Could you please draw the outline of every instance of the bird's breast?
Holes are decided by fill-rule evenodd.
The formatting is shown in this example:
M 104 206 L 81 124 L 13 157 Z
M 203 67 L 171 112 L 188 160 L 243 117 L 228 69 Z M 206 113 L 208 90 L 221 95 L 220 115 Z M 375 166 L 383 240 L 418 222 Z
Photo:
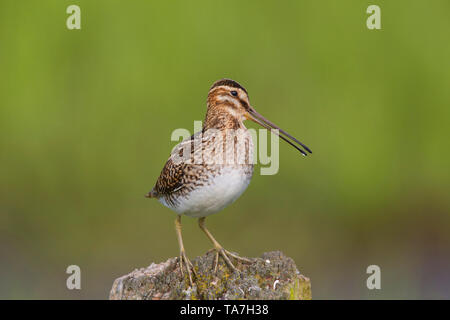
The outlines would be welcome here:
M 191 189 L 188 193 L 178 198 L 176 207 L 172 208 L 178 213 L 193 217 L 202 217 L 210 215 L 220 211 L 233 202 L 244 192 L 250 183 L 253 171 L 253 165 L 239 168 L 233 167 L 223 167 L 215 174 L 210 176 L 203 181 L 202 185 Z
M 179 148 L 172 154 L 177 155 L 182 147 L 191 146 L 190 150 L 187 154 L 191 155 L 185 165 L 180 166 L 182 181 L 175 191 L 159 198 L 161 203 L 178 213 L 194 217 L 203 217 L 218 212 L 236 200 L 247 189 L 253 174 L 253 140 L 247 130 L 243 130 L 230 137 L 222 132 L 210 134 L 211 132 L 195 136 L 193 142 L 181 143 Z M 200 159 L 199 164 L 194 161 Z

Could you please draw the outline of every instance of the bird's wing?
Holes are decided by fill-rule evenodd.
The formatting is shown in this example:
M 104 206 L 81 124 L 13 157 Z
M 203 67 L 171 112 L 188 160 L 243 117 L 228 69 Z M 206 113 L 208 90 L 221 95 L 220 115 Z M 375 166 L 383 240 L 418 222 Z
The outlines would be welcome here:
M 152 191 L 151 192 L 153 197 L 158 197 L 163 195 L 167 195 L 177 191 L 183 187 L 184 176 L 186 164 L 182 163 L 175 163 L 170 157 L 161 172 L 161 173 Z
M 199 132 L 184 140 L 174 147 L 170 157 L 163 168 L 157 181 L 153 189 L 148 193 L 147 197 L 158 197 L 171 194 L 183 188 L 186 179 L 185 175 L 190 171 L 191 165 L 179 160 L 181 158 L 175 159 L 175 156 L 182 157 L 183 152 L 187 151 L 189 153 L 188 158 L 192 160 L 192 156 L 194 153 L 194 139 L 199 138 L 201 139 L 201 132 Z M 189 145 L 188 149 L 184 148 Z

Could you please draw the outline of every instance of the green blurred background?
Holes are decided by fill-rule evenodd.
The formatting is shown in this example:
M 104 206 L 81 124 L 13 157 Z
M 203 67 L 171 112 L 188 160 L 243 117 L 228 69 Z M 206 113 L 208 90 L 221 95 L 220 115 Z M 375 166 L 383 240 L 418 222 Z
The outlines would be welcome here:
M 0 7 L 0 298 L 57 298 L 66 299 L 107 298 L 114 279 L 135 269 L 178 255 L 173 212 L 144 196 L 153 186 L 175 142 L 170 142 L 170 133 L 177 128 L 193 129 L 193 120 L 203 120 L 207 91 L 214 81 L 227 76 L 246 86 L 255 109 L 312 147 L 313 156 L 305 158 L 285 143 L 280 141 L 280 170 L 276 176 L 260 176 L 258 168 L 249 188 L 235 204 L 208 219 L 208 227 L 225 247 L 246 256 L 258 256 L 264 251 L 279 250 L 295 259 L 300 271 L 311 278 L 314 299 L 450 298 L 450 149 L 450 4 L 449 0 L 415 1 L 142 1 L 28 1 L 2 0 Z M 188 255 L 193 258 L 212 247 L 193 219 L 183 218 L 183 231 Z M 382 289 L 370 291 L 366 288 L 366 268 L 373 263 L 382 267 Z M 66 267 L 72 264 L 81 266 L 82 290 L 69 291 L 66 287 Z M 81 6 L 82 30 L 66 29 L 66 7 L 72 3 Z M 366 29 L 366 9 L 370 3 L 381 6 L 382 30 Z

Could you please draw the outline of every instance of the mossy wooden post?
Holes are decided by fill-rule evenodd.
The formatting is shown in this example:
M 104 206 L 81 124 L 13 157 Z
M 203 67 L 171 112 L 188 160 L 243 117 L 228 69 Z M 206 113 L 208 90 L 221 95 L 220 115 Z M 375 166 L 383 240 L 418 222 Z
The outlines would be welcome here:
M 278 251 L 265 253 L 259 258 L 250 258 L 251 263 L 237 263 L 236 267 L 239 269 L 239 273 L 230 272 L 227 266 L 219 258 L 218 274 L 214 274 L 212 268 L 215 255 L 212 251 L 192 260 L 197 275 L 194 279 L 194 287 L 189 286 L 189 281 L 186 274 L 182 277 L 178 263 L 178 258 L 172 258 L 160 264 L 152 264 L 146 268 L 137 269 L 130 273 L 115 280 L 110 293 L 110 299 L 186 299 L 196 300 L 219 299 L 272 299 L 281 300 L 285 299 L 296 300 L 311 299 L 311 286 L 309 278 L 300 274 L 293 260 Z

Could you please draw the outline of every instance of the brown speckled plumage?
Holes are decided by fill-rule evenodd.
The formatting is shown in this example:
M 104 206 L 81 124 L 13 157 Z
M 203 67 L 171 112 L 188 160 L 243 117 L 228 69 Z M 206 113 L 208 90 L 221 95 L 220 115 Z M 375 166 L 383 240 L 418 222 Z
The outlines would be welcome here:
M 253 174 L 253 144 L 251 135 L 242 122 L 249 119 L 268 129 L 275 129 L 274 133 L 294 147 L 304 155 L 312 151 L 293 137 L 259 114 L 250 104 L 247 92 L 241 85 L 231 79 L 223 79 L 214 83 L 210 89 L 207 100 L 207 112 L 202 130 L 177 145 L 172 152 L 161 173 L 154 187 L 147 196 L 151 198 L 155 198 L 178 214 L 175 224 L 180 251 L 179 262 L 182 274 L 185 266 L 187 271 L 190 284 L 193 285 L 192 274 L 195 273 L 193 266 L 185 254 L 181 231 L 181 214 L 199 218 L 199 226 L 211 241 L 216 252 L 214 269 L 217 270 L 217 263 L 220 255 L 231 269 L 236 270 L 230 258 L 248 262 L 248 260 L 226 250 L 219 244 L 205 226 L 205 219 L 208 215 L 218 212 L 237 199 L 248 186 Z
M 245 159 L 240 164 L 237 160 L 238 154 L 237 155 L 238 147 L 233 148 L 234 154 L 229 156 L 225 152 L 226 148 L 223 147 L 222 163 L 216 163 L 212 154 L 205 150 L 218 150 L 220 141 L 213 136 L 208 135 L 209 128 L 196 134 L 177 145 L 163 168 L 154 188 L 151 192 L 151 197 L 163 197 L 165 202 L 173 206 L 177 206 L 177 199 L 181 197 L 186 197 L 192 191 L 197 188 L 207 186 L 213 177 L 221 174 L 222 170 L 227 167 L 242 168 L 243 173 L 247 175 L 250 179 L 253 173 L 252 153 L 253 146 L 250 135 L 245 134 Z M 173 160 L 174 155 L 183 156 L 183 145 L 187 143 L 191 144 L 189 160 L 179 163 Z M 201 152 L 202 164 L 196 164 L 194 156 L 196 152 Z M 227 155 L 236 160 L 230 163 L 226 163 Z M 224 136 L 222 142 L 226 142 L 226 131 L 219 132 Z M 193 143 L 197 139 L 200 143 Z M 235 145 L 238 142 L 234 141 Z
M 251 178 L 253 171 L 253 163 L 252 158 L 253 146 L 250 135 L 240 119 L 230 113 L 226 108 L 236 108 L 236 105 L 229 101 L 219 101 L 218 97 L 224 96 L 229 94 L 229 88 L 241 89 L 247 96 L 247 91 L 235 81 L 227 79 L 223 79 L 216 82 L 211 88 L 207 100 L 207 112 L 204 123 L 203 130 L 195 134 L 188 139 L 183 141 L 175 147 L 170 157 L 166 163 L 153 189 L 148 195 L 149 197 L 164 198 L 165 202 L 172 206 L 176 206 L 178 198 L 188 196 L 191 191 L 199 187 L 207 186 L 209 181 L 214 177 L 220 174 L 225 167 L 241 167 L 244 174 Z M 232 130 L 237 130 L 240 139 L 244 139 L 245 151 L 245 161 L 240 163 L 235 162 L 230 164 L 224 163 L 216 164 L 213 160 L 210 153 L 204 150 L 215 150 L 219 149 L 218 143 L 225 143 L 227 133 Z M 200 152 L 203 159 L 203 163 L 199 164 L 184 161 L 180 163 L 173 160 L 174 155 L 182 155 L 182 146 L 189 143 L 191 144 L 190 149 L 191 153 L 188 160 L 192 161 L 196 152 Z M 223 137 L 221 141 L 209 133 L 213 129 L 219 130 Z M 235 98 L 244 105 L 248 105 L 248 99 L 242 102 L 243 99 Z M 233 148 L 234 153 L 233 158 L 238 157 L 237 152 L 239 148 Z M 223 147 L 225 157 L 227 148 Z M 194 143 L 196 141 L 201 143 Z

